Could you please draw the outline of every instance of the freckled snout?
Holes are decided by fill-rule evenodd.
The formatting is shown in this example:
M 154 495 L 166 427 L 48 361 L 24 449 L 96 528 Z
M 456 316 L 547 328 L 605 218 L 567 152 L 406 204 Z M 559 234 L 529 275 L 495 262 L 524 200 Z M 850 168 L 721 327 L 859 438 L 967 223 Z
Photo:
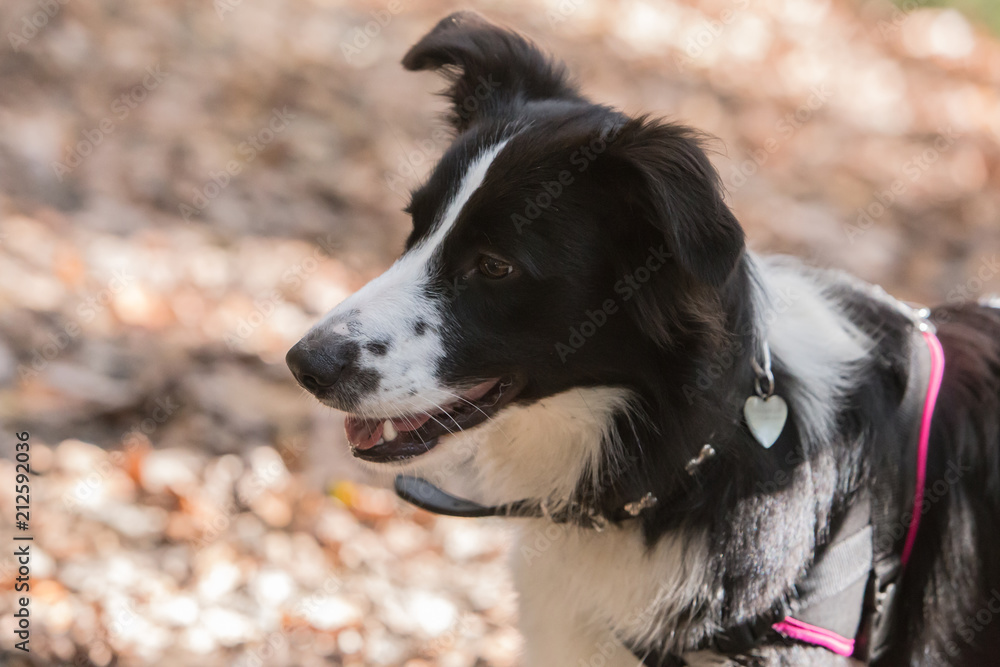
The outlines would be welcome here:
M 356 364 L 359 354 L 359 347 L 357 343 L 345 336 L 334 334 L 328 334 L 321 337 L 306 336 L 290 349 L 286 356 L 286 363 L 299 384 L 311 393 L 319 397 L 335 386 L 345 375 L 347 370 Z

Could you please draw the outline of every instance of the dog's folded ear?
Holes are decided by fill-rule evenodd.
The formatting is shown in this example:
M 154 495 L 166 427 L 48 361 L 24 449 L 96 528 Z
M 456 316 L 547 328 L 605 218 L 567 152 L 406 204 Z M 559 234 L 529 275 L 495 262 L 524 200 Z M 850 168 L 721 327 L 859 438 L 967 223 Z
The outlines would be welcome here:
M 593 186 L 601 192 L 602 209 L 616 232 L 617 274 L 643 282 L 630 292 L 626 306 L 641 329 L 657 344 L 666 347 L 680 330 L 698 334 L 705 343 L 722 335 L 722 314 L 719 310 L 723 288 L 736 273 L 745 248 L 743 230 L 724 200 L 721 181 L 703 149 L 701 135 L 687 127 L 644 117 L 622 120 L 606 131 L 603 139 L 589 145 L 603 148 L 595 159 L 592 171 Z
M 570 83 L 564 65 L 547 57 L 533 44 L 515 32 L 496 26 L 476 12 L 464 11 L 454 13 L 442 20 L 404 56 L 402 63 L 407 70 L 443 70 L 452 82 L 445 94 L 452 102 L 451 122 L 461 132 L 481 119 L 499 115 L 505 107 L 521 102 L 548 99 L 581 99 L 575 87 Z
M 745 247 L 743 230 L 724 200 L 721 180 L 702 147 L 702 135 L 688 127 L 642 117 L 626 121 L 609 140 L 609 152 L 614 166 L 606 172 L 612 181 L 612 188 L 621 193 L 629 210 L 641 218 L 638 223 L 662 235 L 668 250 L 677 264 L 698 281 L 712 287 L 721 287 L 731 275 Z

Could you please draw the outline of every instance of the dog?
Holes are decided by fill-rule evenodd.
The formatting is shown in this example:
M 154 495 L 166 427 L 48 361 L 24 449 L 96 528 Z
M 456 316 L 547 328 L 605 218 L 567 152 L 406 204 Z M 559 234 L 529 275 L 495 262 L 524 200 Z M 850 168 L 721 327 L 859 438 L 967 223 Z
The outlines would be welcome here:
M 414 226 L 400 258 L 385 272 L 329 312 L 288 352 L 287 363 L 298 382 L 324 404 L 349 413 L 344 423 L 353 454 L 371 468 L 397 476 L 399 494 L 433 511 L 468 516 L 508 514 L 520 533 L 511 558 L 528 667 L 658 665 L 1000 665 L 1000 336 L 1000 301 L 915 309 L 848 275 L 750 252 L 697 131 L 662 119 L 630 116 L 586 99 L 560 65 L 519 34 L 464 11 L 445 18 L 404 56 L 404 68 L 445 73 L 455 140 L 406 207 Z M 468 479 L 476 501 L 464 499 L 451 482 Z

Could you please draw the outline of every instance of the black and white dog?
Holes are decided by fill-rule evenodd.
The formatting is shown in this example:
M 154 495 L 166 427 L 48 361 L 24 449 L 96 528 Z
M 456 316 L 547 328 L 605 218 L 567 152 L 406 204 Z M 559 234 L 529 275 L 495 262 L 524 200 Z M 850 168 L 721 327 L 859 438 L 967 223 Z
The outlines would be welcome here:
M 913 312 L 878 289 L 843 275 L 751 254 L 695 130 L 648 117 L 632 118 L 583 98 L 563 70 L 522 37 L 466 12 L 445 18 L 404 57 L 407 70 L 444 70 L 457 138 L 407 207 L 414 225 L 403 254 L 390 269 L 331 311 L 287 355 L 296 380 L 325 404 L 348 412 L 346 429 L 355 457 L 401 477 L 400 493 L 425 506 L 454 514 L 501 513 L 519 516 L 520 541 L 512 556 L 529 667 L 657 665 L 1000 665 L 1000 304 L 983 302 Z M 445 495 L 435 487 L 474 473 L 477 504 Z

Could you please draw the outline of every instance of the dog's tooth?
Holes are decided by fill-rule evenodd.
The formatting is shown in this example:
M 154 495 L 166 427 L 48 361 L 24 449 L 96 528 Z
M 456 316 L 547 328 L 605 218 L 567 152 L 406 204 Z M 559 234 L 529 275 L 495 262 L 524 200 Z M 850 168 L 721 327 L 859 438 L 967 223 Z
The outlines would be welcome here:
M 396 429 L 390 420 L 386 420 L 384 424 L 383 432 L 383 436 L 385 440 L 389 441 L 393 440 L 397 437 L 398 433 Z

